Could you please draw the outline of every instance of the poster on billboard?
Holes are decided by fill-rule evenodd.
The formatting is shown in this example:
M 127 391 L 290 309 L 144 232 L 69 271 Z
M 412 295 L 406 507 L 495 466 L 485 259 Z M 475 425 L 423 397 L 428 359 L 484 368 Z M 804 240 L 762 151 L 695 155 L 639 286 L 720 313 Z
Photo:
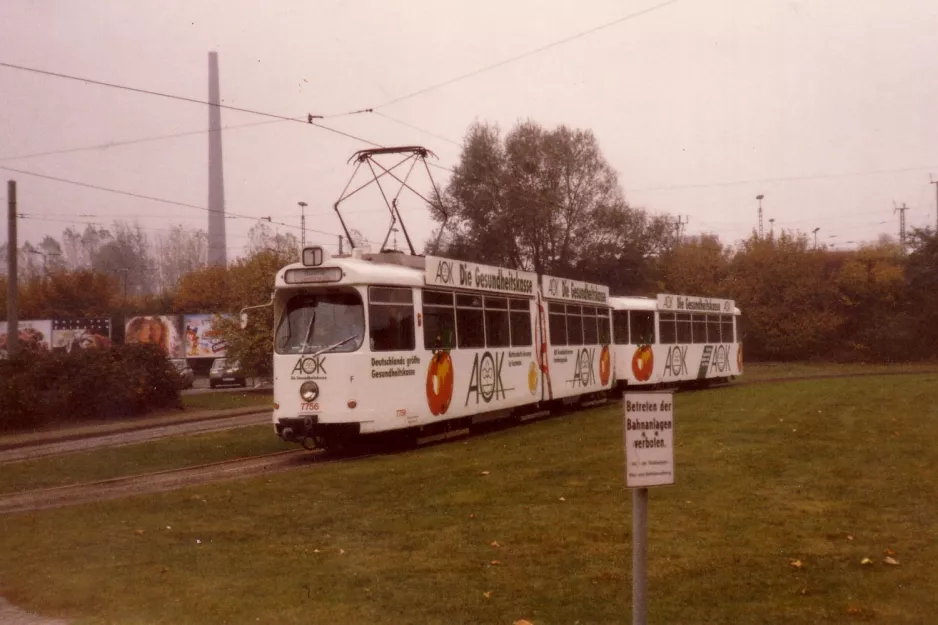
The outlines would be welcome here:
M 184 343 L 181 328 L 182 317 L 178 315 L 154 315 L 150 316 L 139 316 L 128 319 L 125 328 L 125 344 L 157 344 L 168 357 L 177 358 L 185 357 Z
M 224 357 L 226 353 L 226 342 L 213 327 L 213 314 L 195 314 L 184 316 L 185 356 L 191 358 L 209 358 Z
M 81 349 L 111 346 L 111 323 L 109 318 L 94 318 L 90 319 L 56 319 L 52 321 L 52 351 L 70 352 L 74 349 Z
M 52 320 L 19 320 L 18 325 L 18 332 L 20 349 L 34 351 L 51 351 Z M 0 351 L 6 356 L 8 325 L 5 321 L 0 323 Z

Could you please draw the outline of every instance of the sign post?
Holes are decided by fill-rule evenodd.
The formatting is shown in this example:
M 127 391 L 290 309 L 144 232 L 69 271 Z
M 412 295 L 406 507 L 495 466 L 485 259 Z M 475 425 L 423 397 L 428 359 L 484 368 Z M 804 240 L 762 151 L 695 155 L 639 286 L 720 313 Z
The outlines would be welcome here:
M 673 392 L 624 392 L 624 435 L 627 487 L 632 489 L 633 509 L 633 625 L 645 625 L 647 618 L 647 521 L 648 487 L 674 485 L 673 432 Z

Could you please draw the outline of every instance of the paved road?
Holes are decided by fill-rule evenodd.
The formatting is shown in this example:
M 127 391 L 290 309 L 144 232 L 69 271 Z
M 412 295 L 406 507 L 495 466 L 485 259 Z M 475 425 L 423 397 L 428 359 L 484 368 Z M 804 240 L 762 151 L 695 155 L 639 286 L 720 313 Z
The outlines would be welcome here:
M 268 409 L 252 413 L 230 417 L 209 419 L 185 423 L 160 426 L 120 433 L 110 434 L 69 441 L 43 444 L 0 451 L 0 465 L 7 463 L 35 459 L 55 455 L 87 451 L 104 447 L 110 447 L 127 445 L 180 435 L 219 431 L 255 425 L 271 423 L 271 413 Z

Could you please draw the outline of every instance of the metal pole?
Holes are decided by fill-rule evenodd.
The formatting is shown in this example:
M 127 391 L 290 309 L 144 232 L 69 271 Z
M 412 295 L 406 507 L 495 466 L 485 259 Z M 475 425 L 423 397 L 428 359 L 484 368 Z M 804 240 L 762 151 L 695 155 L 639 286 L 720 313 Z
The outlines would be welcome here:
M 338 235 L 339 251 L 339 255 L 343 255 L 343 235 Z
M 17 229 L 17 210 L 16 181 L 8 180 L 8 277 L 7 284 L 8 288 L 7 317 L 8 324 L 7 331 L 7 353 L 11 358 L 19 351 L 18 330 L 18 320 L 17 297 L 18 293 L 17 258 L 18 252 Z
M 645 625 L 647 621 L 647 522 L 648 488 L 637 488 L 632 490 L 633 496 L 633 554 L 632 621 L 633 625 Z
M 305 249 L 306 245 L 305 213 L 306 202 L 301 201 L 297 203 L 301 208 L 301 249 Z

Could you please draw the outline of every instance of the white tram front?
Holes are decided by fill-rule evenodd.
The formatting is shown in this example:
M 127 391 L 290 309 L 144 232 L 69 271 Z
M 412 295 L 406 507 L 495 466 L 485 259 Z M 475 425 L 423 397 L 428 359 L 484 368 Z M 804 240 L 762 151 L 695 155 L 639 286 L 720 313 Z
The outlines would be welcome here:
M 607 391 L 613 384 L 607 287 L 528 273 L 435 257 L 420 257 L 388 252 L 371 254 L 355 250 L 353 256 L 331 258 L 322 248 L 305 248 L 302 262 L 286 267 L 276 275 L 274 299 L 274 424 L 277 434 L 285 440 L 331 446 L 364 434 L 404 429 L 423 438 L 447 436 L 478 422 L 511 415 L 523 416 L 554 400 L 570 401 Z

